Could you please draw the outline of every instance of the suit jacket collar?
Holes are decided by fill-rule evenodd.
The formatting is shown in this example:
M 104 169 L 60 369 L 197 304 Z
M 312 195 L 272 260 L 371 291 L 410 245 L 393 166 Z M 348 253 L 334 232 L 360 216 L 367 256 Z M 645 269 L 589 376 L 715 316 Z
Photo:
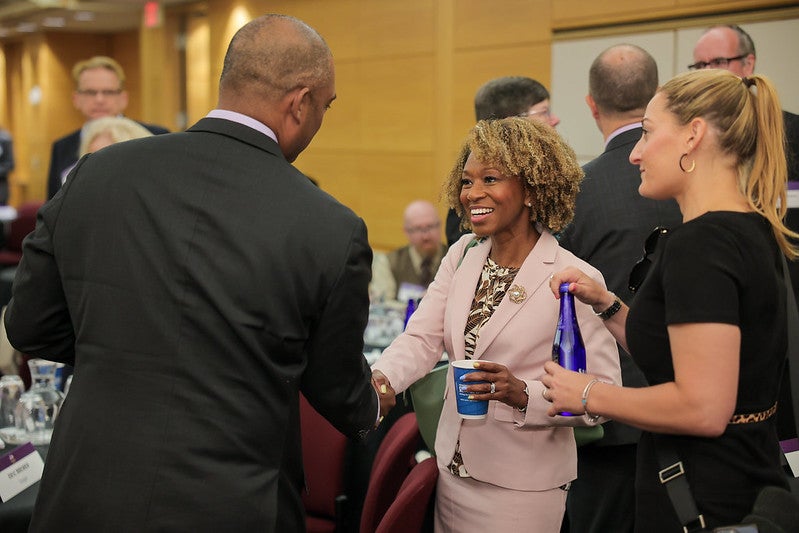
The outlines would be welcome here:
M 540 238 L 523 263 L 511 286 L 518 286 L 524 289 L 526 295 L 521 303 L 512 302 L 507 293 L 493 313 L 488 322 L 481 328 L 474 355 L 474 359 L 479 359 L 508 322 L 523 308 L 531 302 L 533 293 L 540 290 L 550 291 L 547 282 L 554 269 L 553 265 L 558 251 L 558 243 L 555 237 L 547 231 L 538 226 Z M 453 308 L 466 311 L 452 314 L 453 347 L 455 359 L 464 359 L 465 345 L 463 333 L 474 296 L 477 283 L 492 246 L 492 239 L 489 238 L 467 252 L 456 274 L 455 281 L 457 288 L 451 296 Z
M 636 127 L 636 128 L 629 130 L 623 132 L 611 139 L 605 149 L 605 152 L 609 152 L 616 149 L 635 143 L 641 138 L 642 131 L 642 127 Z
M 203 118 L 186 131 L 189 132 L 207 132 L 219 134 L 227 136 L 248 144 L 254 147 L 265 151 L 284 159 L 285 158 L 278 145 L 275 141 L 262 133 L 247 126 L 229 120 L 218 118 Z

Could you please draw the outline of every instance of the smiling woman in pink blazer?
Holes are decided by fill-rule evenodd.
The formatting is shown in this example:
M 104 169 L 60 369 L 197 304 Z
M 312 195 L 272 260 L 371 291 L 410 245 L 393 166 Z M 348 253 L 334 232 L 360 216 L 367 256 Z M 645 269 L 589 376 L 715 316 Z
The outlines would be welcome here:
M 451 369 L 435 444 L 439 471 L 435 523 L 437 532 L 535 531 L 559 532 L 569 482 L 576 477 L 576 447 L 571 426 L 597 424 L 586 416 L 550 417 L 541 381 L 545 363 L 550 360 L 559 304 L 547 287 L 551 275 L 567 266 L 577 266 L 604 285 L 601 273 L 559 246 L 552 233 L 561 230 L 570 222 L 582 173 L 572 150 L 551 127 L 516 117 L 495 121 L 480 121 L 471 131 L 450 174 L 446 192 L 450 202 L 474 234 L 465 235 L 452 246 L 404 333 L 389 346 L 373 367 L 373 379 L 401 392 L 432 369 L 445 350 L 451 360 L 473 359 L 479 370 L 472 379 L 489 381 L 466 388 L 478 399 L 490 400 L 486 419 L 464 420 L 457 414 Z M 587 348 L 587 372 L 610 383 L 621 383 L 617 344 L 588 305 L 577 304 L 577 315 Z

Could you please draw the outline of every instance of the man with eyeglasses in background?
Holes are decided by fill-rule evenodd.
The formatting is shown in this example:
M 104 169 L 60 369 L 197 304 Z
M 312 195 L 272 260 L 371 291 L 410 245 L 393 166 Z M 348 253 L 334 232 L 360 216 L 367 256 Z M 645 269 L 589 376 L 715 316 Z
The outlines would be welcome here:
M 448 247 L 441 242 L 441 220 L 433 204 L 424 200 L 415 200 L 406 207 L 403 217 L 403 228 L 409 244 L 392 251 L 387 254 L 375 253 L 372 268 L 372 280 L 370 286 L 370 295 L 373 301 L 382 300 L 397 300 L 404 301 L 421 297 L 432 280 Z
M 737 25 L 718 25 L 705 30 L 695 45 L 693 52 L 694 63 L 687 67 L 692 70 L 710 68 L 725 69 L 743 78 L 752 75 L 755 69 L 756 57 L 755 45 L 747 32 Z M 788 181 L 799 182 L 799 116 L 783 110 L 783 117 L 785 125 L 788 159 Z M 797 216 L 794 225 L 789 225 L 795 232 L 799 226 L 799 216 Z
M 128 104 L 128 94 L 125 88 L 125 75 L 121 65 L 111 58 L 104 56 L 96 56 L 76 63 L 71 72 L 75 86 L 72 97 L 73 106 L 85 116 L 87 122 L 102 117 L 122 115 Z M 48 177 L 48 199 L 52 198 L 61 187 L 68 173 L 77 161 L 83 127 L 53 142 Z M 140 123 L 154 134 L 168 133 L 167 129 L 156 125 Z

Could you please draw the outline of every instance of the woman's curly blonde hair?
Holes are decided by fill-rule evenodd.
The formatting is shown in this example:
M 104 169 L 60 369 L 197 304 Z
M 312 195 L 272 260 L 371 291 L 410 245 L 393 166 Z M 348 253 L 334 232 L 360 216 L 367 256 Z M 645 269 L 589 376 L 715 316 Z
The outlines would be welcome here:
M 461 228 L 471 229 L 468 218 L 460 202 L 463 169 L 470 154 L 485 165 L 489 165 L 519 178 L 532 199 L 530 218 L 531 224 L 540 223 L 549 231 L 555 233 L 563 230 L 573 219 L 575 200 L 584 174 L 577 161 L 574 150 L 565 142 L 555 130 L 546 124 L 517 117 L 496 120 L 480 121 L 470 131 L 451 170 L 445 183 L 442 195 L 461 218 Z

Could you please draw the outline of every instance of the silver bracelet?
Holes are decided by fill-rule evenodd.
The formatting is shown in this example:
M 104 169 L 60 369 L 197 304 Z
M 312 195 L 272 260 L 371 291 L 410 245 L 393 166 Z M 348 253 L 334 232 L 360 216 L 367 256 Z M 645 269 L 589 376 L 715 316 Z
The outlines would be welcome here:
M 590 414 L 587 408 L 587 402 L 589 393 L 591 389 L 595 384 L 600 382 L 600 379 L 594 378 L 587 384 L 583 391 L 581 401 L 584 411 L 586 421 L 590 423 L 594 423 L 601 417 L 598 415 L 594 415 Z

